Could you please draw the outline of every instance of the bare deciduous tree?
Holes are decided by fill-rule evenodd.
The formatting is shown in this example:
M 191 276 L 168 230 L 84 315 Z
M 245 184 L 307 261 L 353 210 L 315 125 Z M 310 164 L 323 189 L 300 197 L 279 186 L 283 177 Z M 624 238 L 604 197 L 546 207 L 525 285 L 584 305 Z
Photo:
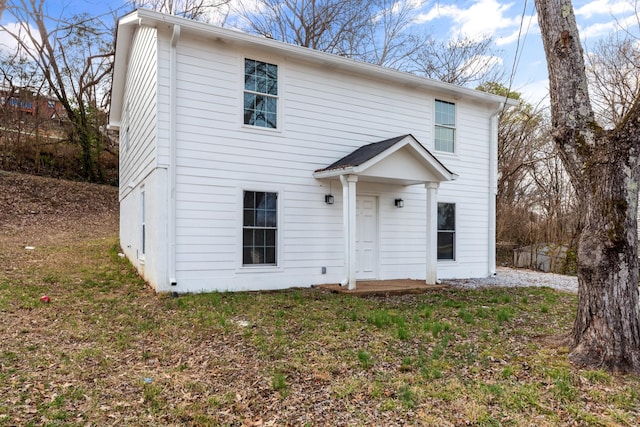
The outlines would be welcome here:
M 367 1 L 363 0 L 257 0 L 258 10 L 245 8 L 238 12 L 248 30 L 257 34 L 294 44 L 417 74 L 454 84 L 468 85 L 488 81 L 500 81 L 500 61 L 491 51 L 491 39 L 478 40 L 464 39 L 447 42 L 437 42 L 416 31 L 413 24 L 420 3 L 407 0 L 396 1 L 388 0 Z
M 614 129 L 606 130 L 597 123 L 589 95 L 584 57 L 571 0 L 535 0 L 548 67 L 551 105 L 552 134 L 564 165 L 578 196 L 580 219 L 577 262 L 578 268 L 578 311 L 573 328 L 570 359 L 578 365 L 628 372 L 640 372 L 640 313 L 638 283 L 637 223 L 638 189 L 640 174 L 640 95 L 636 93 L 630 108 Z
M 423 44 L 414 59 L 414 72 L 427 77 L 458 85 L 476 85 L 491 81 L 495 82 L 501 80 L 501 72 L 500 62 L 491 50 L 492 40 L 488 38 L 481 40 L 476 40 L 468 38 L 460 38 L 455 40 L 441 41 L 430 39 Z
M 576 195 L 559 156 L 556 148 L 547 132 L 545 132 L 544 143 L 537 147 L 537 159 L 530 175 L 535 185 L 535 204 L 540 214 L 541 224 L 540 222 L 539 242 L 561 244 L 566 245 L 568 249 L 574 249 L 575 237 L 578 226 L 577 222 L 578 210 L 576 204 Z M 548 131 L 549 127 L 545 124 L 544 129 Z
M 411 31 L 415 10 L 415 3 L 407 1 L 379 0 L 373 3 L 376 12 L 369 22 L 368 33 L 364 40 L 367 44 L 360 49 L 361 53 L 357 57 L 363 61 L 387 67 L 409 71 L 408 60 L 416 55 L 424 42 L 423 37 Z
M 249 30 L 261 35 L 294 44 L 340 55 L 351 56 L 354 52 L 354 46 L 360 48 L 370 19 L 373 13 L 371 3 L 365 0 L 262 0 L 258 2 L 260 10 L 256 13 L 244 9 L 241 13 L 245 20 Z
M 497 210 L 496 230 L 500 260 L 509 262 L 512 249 L 528 245 L 532 248 L 551 246 L 571 246 L 575 223 L 571 220 L 574 207 L 573 192 L 563 167 L 557 157 L 557 152 L 548 133 L 549 125 L 541 107 L 535 107 L 523 100 L 518 92 L 514 92 L 499 83 L 491 82 L 479 86 L 478 89 L 521 101 L 517 107 L 503 111 L 500 116 L 498 132 L 498 176 L 496 206 Z M 564 263 L 556 267 L 562 267 L 558 271 L 567 267 Z M 530 258 L 534 266 L 535 257 Z
M 411 31 L 411 24 L 417 8 L 416 2 L 384 0 L 369 1 L 365 0 L 257 0 L 258 10 L 242 9 L 238 12 L 248 30 L 257 34 L 298 45 L 397 69 L 407 69 L 407 59 L 414 56 L 423 43 L 423 37 Z
M 106 118 L 100 107 L 106 106 L 106 96 L 109 92 L 108 84 L 112 68 L 113 50 L 113 26 L 105 23 L 98 18 L 83 15 L 65 19 L 47 16 L 44 8 L 45 0 L 20 0 L 8 2 L 6 10 L 18 24 L 17 30 L 0 24 L 0 28 L 12 36 L 25 54 L 38 70 L 47 88 L 62 104 L 70 122 L 69 139 L 80 146 L 82 150 L 81 175 L 86 179 L 92 181 L 101 181 L 101 170 L 94 160 L 105 145 L 106 136 L 101 130 L 106 123 Z
M 640 51 L 636 41 L 629 38 L 620 39 L 618 35 L 613 35 L 608 38 L 597 42 L 593 50 L 586 56 L 587 64 L 587 75 L 590 83 L 589 87 L 595 111 L 600 122 L 604 127 L 611 128 L 617 126 L 628 113 L 640 89 Z
M 523 245 L 531 244 L 533 240 L 527 231 L 531 216 L 531 212 L 535 210 L 535 201 L 531 194 L 535 191 L 535 182 L 528 177 L 535 166 L 536 158 L 536 148 L 540 145 L 536 131 L 541 119 L 531 106 L 521 100 L 518 93 L 509 92 L 504 86 L 497 84 L 484 84 L 477 89 L 517 99 L 521 102 L 517 107 L 503 111 L 500 115 L 498 133 L 498 177 L 496 203 L 497 211 L 497 221 L 496 228 L 498 242 L 507 242 Z
M 200 21 L 222 23 L 226 16 L 226 10 L 223 14 L 222 6 L 227 5 L 231 0 L 132 0 L 132 6 L 134 9 L 141 8 L 146 8 L 167 14 L 181 16 L 190 19 Z
M 21 48 L 7 54 L 0 61 L 0 169 L 13 170 L 29 170 L 39 174 L 38 164 L 30 165 L 28 152 L 32 145 L 27 143 L 30 140 L 35 140 L 42 123 L 38 115 L 32 114 L 33 110 L 26 112 L 24 106 L 33 107 L 34 94 L 38 95 L 42 89 L 43 82 L 40 75 L 29 60 L 21 52 Z M 35 141 L 37 145 L 41 141 Z

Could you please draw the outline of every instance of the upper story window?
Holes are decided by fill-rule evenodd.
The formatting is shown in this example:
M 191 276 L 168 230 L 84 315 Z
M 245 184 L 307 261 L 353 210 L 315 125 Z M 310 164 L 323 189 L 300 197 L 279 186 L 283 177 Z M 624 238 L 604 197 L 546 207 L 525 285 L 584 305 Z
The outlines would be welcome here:
M 278 89 L 278 70 L 277 65 L 250 59 L 245 59 L 244 68 L 244 124 L 261 127 L 276 129 L 277 125 Z
M 435 100 L 435 150 L 438 151 L 453 153 L 455 152 L 455 104 L 450 102 Z

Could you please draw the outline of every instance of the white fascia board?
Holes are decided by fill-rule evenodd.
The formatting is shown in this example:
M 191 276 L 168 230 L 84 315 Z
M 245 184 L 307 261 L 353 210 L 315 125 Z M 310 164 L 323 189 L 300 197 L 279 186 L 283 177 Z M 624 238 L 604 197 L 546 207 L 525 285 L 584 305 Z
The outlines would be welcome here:
M 314 178 L 319 179 L 324 179 L 338 177 L 342 175 L 347 175 L 360 173 L 359 172 L 358 168 L 350 167 L 344 168 L 339 168 L 316 172 L 313 173 Z
M 451 171 L 445 166 L 429 151 L 425 148 L 417 141 L 414 139 L 408 143 L 413 149 L 415 153 L 419 155 L 422 160 L 424 164 L 434 169 L 434 171 L 442 177 L 442 181 L 447 181 L 454 180 L 459 176 Z
M 125 16 L 119 20 L 116 36 L 115 59 L 113 71 L 109 117 L 109 126 L 120 128 L 120 126 L 127 70 L 129 53 L 131 46 L 131 42 L 135 26 L 139 25 L 139 20 L 135 12 Z
M 422 145 L 417 142 L 413 136 L 409 135 L 388 149 L 358 166 L 353 166 L 333 169 L 325 171 L 316 172 L 312 175 L 317 179 L 322 179 L 338 177 L 342 175 L 358 175 L 366 172 L 367 170 L 406 146 L 410 146 L 413 151 L 420 157 L 421 162 L 425 168 L 438 177 L 440 182 L 445 181 L 451 181 L 456 179 L 458 175 L 450 171 L 436 158 L 427 151 Z

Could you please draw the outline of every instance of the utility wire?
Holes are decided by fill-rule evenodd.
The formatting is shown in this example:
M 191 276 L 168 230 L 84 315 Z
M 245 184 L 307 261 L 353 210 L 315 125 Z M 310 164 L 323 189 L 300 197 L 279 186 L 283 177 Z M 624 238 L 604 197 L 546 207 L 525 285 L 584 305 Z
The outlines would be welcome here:
M 514 58 L 510 75 L 509 80 L 508 93 L 507 91 L 506 98 L 510 94 L 515 77 L 515 74 L 522 56 L 521 44 L 524 44 L 530 28 L 532 16 L 530 17 L 523 37 L 524 20 L 525 22 L 527 8 L 528 4 L 528 0 L 525 0 L 521 16 L 516 47 L 514 54 Z

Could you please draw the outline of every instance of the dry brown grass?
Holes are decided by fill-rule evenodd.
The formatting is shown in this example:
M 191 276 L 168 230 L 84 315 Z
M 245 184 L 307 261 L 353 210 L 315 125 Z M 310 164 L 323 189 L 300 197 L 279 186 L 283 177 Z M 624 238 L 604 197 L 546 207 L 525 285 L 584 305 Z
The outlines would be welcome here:
M 202 425 L 257 426 L 278 425 L 346 426 L 361 425 L 513 425 L 517 426 L 592 425 L 640 425 L 640 381 L 636 376 L 617 377 L 604 372 L 576 370 L 566 362 L 566 346 L 554 338 L 569 331 L 576 303 L 575 297 L 548 289 L 443 290 L 421 295 L 358 298 L 303 288 L 284 292 L 193 295 L 175 298 L 154 295 L 117 254 L 117 198 L 116 189 L 16 175 L 0 175 L 0 196 L 7 207 L 0 214 L 0 262 L 0 425 Z M 51 304 L 40 303 L 42 294 L 51 296 Z

